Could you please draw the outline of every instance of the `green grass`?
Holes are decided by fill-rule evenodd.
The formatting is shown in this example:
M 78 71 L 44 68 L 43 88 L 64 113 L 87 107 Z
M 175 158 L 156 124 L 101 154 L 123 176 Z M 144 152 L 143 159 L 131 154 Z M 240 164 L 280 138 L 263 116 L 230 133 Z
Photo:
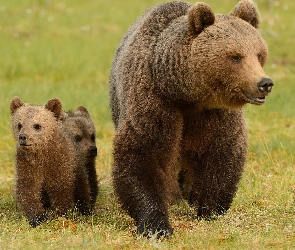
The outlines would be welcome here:
M 114 131 L 110 116 L 108 104 L 108 74 L 115 50 L 127 28 L 148 6 L 162 2 L 158 0 L 140 1 L 136 0 L 64 1 L 45 0 L 7 1 L 0 1 L 0 100 L 0 249 L 293 249 L 295 245 L 295 113 L 294 109 L 295 77 L 295 48 L 295 24 L 294 20 L 295 2 L 291 0 L 266 1 L 268 0 L 257 0 L 262 16 L 261 32 L 269 46 L 269 59 L 265 69 L 275 83 L 273 91 L 263 106 L 246 106 L 249 141 L 249 155 L 244 174 L 235 199 L 229 212 L 217 220 L 209 222 L 195 220 L 193 211 L 184 203 L 171 208 L 171 220 L 175 233 L 171 238 L 160 241 L 154 239 L 148 240 L 136 235 L 134 223 L 119 207 L 114 196 L 111 181 L 111 163 L 112 139 Z M 67 219 L 59 218 L 34 229 L 30 227 L 15 205 L 14 196 L 14 151 L 15 145 L 10 126 L 9 103 L 14 95 L 20 96 L 26 103 L 45 104 L 52 96 L 62 99 L 65 110 L 74 109 L 81 104 L 87 107 L 96 124 L 99 153 L 97 160 L 97 171 L 102 184 L 94 215 L 89 217 L 73 216 Z M 207 0 L 216 13 L 228 13 L 238 1 L 232 0 Z

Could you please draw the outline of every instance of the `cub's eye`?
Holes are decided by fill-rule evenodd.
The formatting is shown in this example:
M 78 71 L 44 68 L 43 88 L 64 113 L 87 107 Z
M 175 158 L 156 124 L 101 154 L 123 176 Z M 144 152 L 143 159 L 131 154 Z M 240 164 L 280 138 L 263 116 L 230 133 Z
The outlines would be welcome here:
M 34 126 L 33 126 L 35 130 L 40 130 L 41 129 L 41 125 L 39 124 L 34 124 Z
M 232 56 L 231 59 L 233 62 L 238 63 L 242 60 L 242 57 L 238 55 L 234 56 Z
M 22 124 L 20 123 L 18 123 L 17 127 L 19 131 L 21 130 L 22 126 Z
M 75 135 L 74 139 L 77 143 L 78 142 L 82 141 L 82 137 L 79 135 Z
M 91 136 L 91 139 L 94 143 L 95 141 L 95 135 L 93 133 Z

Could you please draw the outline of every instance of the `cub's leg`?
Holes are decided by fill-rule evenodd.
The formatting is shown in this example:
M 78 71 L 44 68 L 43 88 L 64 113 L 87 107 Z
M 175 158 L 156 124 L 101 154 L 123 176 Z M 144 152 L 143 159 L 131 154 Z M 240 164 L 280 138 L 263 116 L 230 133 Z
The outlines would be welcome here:
M 51 205 L 50 209 L 59 216 L 63 216 L 67 214 L 68 212 L 74 208 L 75 202 L 74 204 L 75 179 L 74 175 L 72 171 L 60 171 L 59 174 L 47 179 L 45 189 L 50 199 Z M 65 167 L 63 170 L 67 169 Z
M 90 187 L 87 174 L 85 169 L 80 166 L 75 173 L 75 195 L 74 193 L 75 204 L 79 212 L 84 215 L 88 215 L 89 214 L 91 209 L 90 198 Z
M 42 179 L 34 178 L 29 178 L 32 177 L 26 174 L 28 173 L 24 173 L 18 175 L 16 183 L 16 198 L 17 202 L 21 209 L 24 213 L 28 220 L 30 225 L 33 227 L 39 226 L 45 218 L 45 210 L 42 203 L 41 199 L 42 183 Z
M 95 164 L 95 159 L 90 160 L 92 161 L 87 162 L 86 167 L 86 171 L 88 176 L 88 180 L 90 187 L 90 197 L 91 211 L 95 206 L 96 200 L 98 195 L 99 187 L 96 171 Z

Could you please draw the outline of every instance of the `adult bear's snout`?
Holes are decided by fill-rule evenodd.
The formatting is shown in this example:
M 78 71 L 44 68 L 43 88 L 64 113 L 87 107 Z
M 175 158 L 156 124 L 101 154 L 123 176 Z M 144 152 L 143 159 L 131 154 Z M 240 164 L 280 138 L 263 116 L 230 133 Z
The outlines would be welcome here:
M 257 84 L 259 92 L 266 95 L 271 92 L 272 88 L 274 84 L 272 80 L 269 78 L 264 78 Z

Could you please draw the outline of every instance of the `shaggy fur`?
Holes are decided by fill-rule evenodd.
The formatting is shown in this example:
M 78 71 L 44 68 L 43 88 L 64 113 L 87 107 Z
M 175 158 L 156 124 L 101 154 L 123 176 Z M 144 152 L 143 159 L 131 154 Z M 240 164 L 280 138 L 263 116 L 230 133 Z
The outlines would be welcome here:
M 16 199 L 19 206 L 27 218 L 31 226 L 35 227 L 41 223 L 46 217 L 46 210 L 50 210 L 57 215 L 64 215 L 75 206 L 74 193 L 74 186 L 77 176 L 81 176 L 79 167 L 77 165 L 78 159 L 74 145 L 69 137 L 62 129 L 62 103 L 57 99 L 50 99 L 45 106 L 37 106 L 24 103 L 19 97 L 14 97 L 10 104 L 10 108 L 12 116 L 12 128 L 14 136 L 16 140 Z M 84 184 L 83 189 L 86 199 L 89 194 L 89 188 Z M 86 183 L 87 177 L 82 182 Z M 89 205 L 86 209 L 90 210 Z
M 271 90 L 273 84 L 263 70 L 267 57 L 267 45 L 257 30 L 259 19 L 257 7 L 251 0 L 241 0 L 229 15 L 215 15 L 210 7 L 204 3 L 189 4 L 182 2 L 165 3 L 151 8 L 129 29 L 117 50 L 110 75 L 110 93 L 112 116 L 115 126 L 113 180 L 115 192 L 122 206 L 136 222 L 139 233 L 165 235 L 172 235 L 172 228 L 168 219 L 168 206 L 182 191 L 183 195 L 196 210 L 198 217 L 209 218 L 214 215 L 222 214 L 229 209 L 242 173 L 246 157 L 247 145 L 243 107 L 246 103 L 261 104 L 265 102 L 265 97 Z
M 93 209 L 95 205 L 96 200 L 98 193 L 98 182 L 97 178 L 95 165 L 95 161 L 97 154 L 97 149 L 95 141 L 95 127 L 93 122 L 86 108 L 80 105 L 74 113 L 70 111 L 65 113 L 65 117 L 63 122 L 63 126 L 65 131 L 70 137 L 74 143 L 80 159 L 80 163 L 82 168 L 86 170 L 88 180 L 90 188 L 90 199 L 91 209 Z M 77 179 L 76 186 L 76 193 L 77 195 L 76 200 L 81 199 L 78 197 L 85 195 L 82 193 L 80 194 L 81 191 L 80 186 L 81 182 Z

